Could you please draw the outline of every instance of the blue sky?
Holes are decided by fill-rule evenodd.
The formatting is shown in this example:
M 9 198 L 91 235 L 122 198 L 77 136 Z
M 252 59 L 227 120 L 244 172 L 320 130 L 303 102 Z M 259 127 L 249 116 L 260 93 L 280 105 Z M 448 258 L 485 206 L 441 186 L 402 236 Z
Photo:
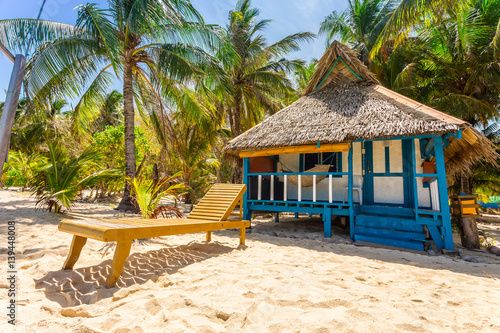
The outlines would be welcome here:
M 321 21 L 333 10 L 343 10 L 347 4 L 347 0 L 252 0 L 252 6 L 261 9 L 261 18 L 274 19 L 264 34 L 271 43 L 293 33 L 306 31 L 317 33 Z M 47 0 L 41 18 L 68 23 L 73 23 L 77 20 L 75 7 L 82 3 L 91 2 L 98 4 L 105 8 L 107 1 L 103 0 L 92 0 L 88 1 L 76 0 Z M 228 11 L 234 7 L 236 0 L 191 0 L 208 23 L 226 26 Z M 43 0 L 0 0 L 0 19 L 6 19 L 26 17 L 36 18 L 41 4 Z M 314 42 L 302 45 L 302 50 L 290 56 L 307 60 L 320 57 L 324 52 L 326 43 L 325 38 L 318 38 Z M 5 91 L 8 85 L 13 64 L 0 52 L 0 102 L 5 99 Z

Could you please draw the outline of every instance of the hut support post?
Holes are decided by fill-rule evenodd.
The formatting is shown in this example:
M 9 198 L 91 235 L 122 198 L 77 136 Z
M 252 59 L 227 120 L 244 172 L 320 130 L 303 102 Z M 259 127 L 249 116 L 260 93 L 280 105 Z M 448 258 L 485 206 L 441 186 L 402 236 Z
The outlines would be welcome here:
M 348 155 L 348 196 L 349 212 L 350 234 L 350 238 L 354 240 L 354 218 L 353 195 L 353 145 L 351 145 Z
M 250 159 L 248 158 L 244 158 L 243 161 L 243 181 L 246 186 L 247 186 L 247 190 L 245 194 L 243 196 L 243 219 L 246 220 L 251 220 L 251 211 L 248 207 L 248 197 L 250 194 L 250 187 L 249 189 L 250 184 L 248 175 L 250 167 Z
M 332 234 L 332 208 L 325 207 L 324 214 L 323 213 L 324 229 L 324 237 L 327 238 L 331 238 Z
M 449 209 L 448 193 L 446 175 L 445 162 L 443 148 L 443 141 L 441 136 L 434 136 L 435 148 L 436 166 L 438 177 L 439 197 L 440 207 L 443 224 L 441 233 L 444 237 L 444 248 L 448 250 L 452 250 L 454 249 L 451 225 L 450 208 Z

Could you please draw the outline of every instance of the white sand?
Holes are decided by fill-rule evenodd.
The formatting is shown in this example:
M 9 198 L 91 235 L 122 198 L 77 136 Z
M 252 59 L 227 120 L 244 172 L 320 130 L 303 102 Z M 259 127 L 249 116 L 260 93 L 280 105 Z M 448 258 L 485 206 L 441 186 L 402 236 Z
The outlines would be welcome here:
M 321 242 L 321 235 L 318 240 L 281 238 L 254 233 L 247 235 L 247 248 L 238 248 L 237 231 L 216 232 L 210 245 L 204 242 L 204 233 L 157 238 L 144 245 L 135 244 L 116 288 L 108 289 L 102 287 L 112 259 L 112 250 L 103 257 L 98 251 L 104 243 L 89 240 L 73 272 L 60 270 L 71 243 L 71 235 L 56 231 L 61 216 L 34 209 L 34 201 L 26 195 L 4 190 L 0 192 L 1 239 L 0 302 L 2 306 L 0 328 L 2 333 L 15 331 L 7 322 L 5 306 L 7 301 L 6 264 L 6 220 L 17 221 L 17 255 L 19 275 L 18 317 L 17 332 L 343 332 L 500 332 L 500 281 L 487 276 L 483 271 L 500 279 L 499 257 L 487 257 L 491 264 L 480 264 L 440 257 L 434 257 L 403 251 Z M 260 222 L 258 228 L 317 234 L 320 226 L 312 220 L 310 230 L 305 229 L 306 223 L 292 218 L 278 224 Z M 78 204 L 73 211 L 80 213 L 94 213 L 98 216 L 113 216 L 114 212 L 108 205 Z

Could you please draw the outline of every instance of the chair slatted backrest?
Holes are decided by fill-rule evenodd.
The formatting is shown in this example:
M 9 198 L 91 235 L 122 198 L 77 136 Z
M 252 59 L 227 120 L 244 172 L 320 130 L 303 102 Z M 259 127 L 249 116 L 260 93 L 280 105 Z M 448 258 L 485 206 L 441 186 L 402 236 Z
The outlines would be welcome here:
M 241 213 L 243 197 L 246 190 L 246 184 L 215 184 L 195 207 L 187 217 L 187 219 L 191 219 L 213 221 L 225 221 L 231 214 L 234 208 L 239 204 Z

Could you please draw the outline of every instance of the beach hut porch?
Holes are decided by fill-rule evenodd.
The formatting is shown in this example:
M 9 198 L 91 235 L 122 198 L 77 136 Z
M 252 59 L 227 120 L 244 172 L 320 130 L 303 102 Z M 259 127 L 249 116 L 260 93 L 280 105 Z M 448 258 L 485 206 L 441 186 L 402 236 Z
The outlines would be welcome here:
M 244 158 L 244 181 L 249 189 L 244 198 L 244 219 L 250 219 L 253 211 L 283 212 L 321 214 L 324 224 L 324 237 L 332 237 L 332 216 L 345 216 L 349 218 L 349 229 L 351 239 L 419 250 L 423 250 L 432 238 L 437 248 L 453 249 L 453 245 L 446 179 L 444 149 L 449 136 L 426 135 L 417 137 L 357 141 L 345 144 L 276 148 L 266 150 L 242 152 L 240 156 Z M 327 165 L 321 169 L 317 165 Z

